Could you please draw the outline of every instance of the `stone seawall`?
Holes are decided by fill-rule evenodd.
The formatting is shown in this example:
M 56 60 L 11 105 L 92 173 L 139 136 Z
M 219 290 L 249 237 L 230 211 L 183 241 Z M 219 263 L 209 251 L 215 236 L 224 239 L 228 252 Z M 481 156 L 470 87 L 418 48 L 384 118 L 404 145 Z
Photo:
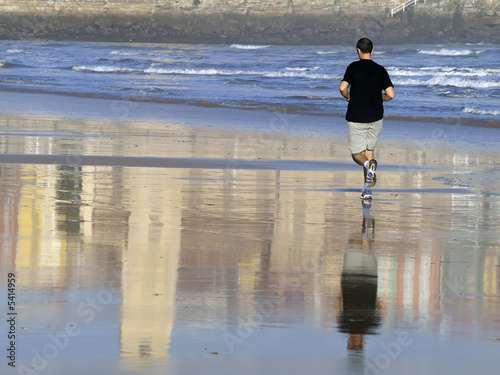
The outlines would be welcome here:
M 170 42 L 312 44 L 351 44 L 361 36 L 370 36 L 377 44 L 402 43 L 485 42 L 500 44 L 500 0 L 421 0 L 391 17 L 391 10 L 404 0 L 187 0 L 0 0 L 0 39 L 49 39 Z

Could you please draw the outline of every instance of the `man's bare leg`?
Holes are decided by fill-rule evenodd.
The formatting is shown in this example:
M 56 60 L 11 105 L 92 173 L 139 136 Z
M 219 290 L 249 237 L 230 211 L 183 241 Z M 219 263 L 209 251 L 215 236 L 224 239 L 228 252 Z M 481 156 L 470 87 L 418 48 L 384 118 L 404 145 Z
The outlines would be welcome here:
M 365 157 L 368 159 L 366 160 L 370 160 L 374 159 L 374 150 L 368 150 L 368 149 L 364 151 L 365 155 Z
M 359 153 L 352 154 L 352 157 L 355 162 L 360 165 L 363 166 L 364 176 L 364 181 L 366 184 L 367 170 L 365 167 L 365 162 L 374 159 L 374 150 L 365 150 Z

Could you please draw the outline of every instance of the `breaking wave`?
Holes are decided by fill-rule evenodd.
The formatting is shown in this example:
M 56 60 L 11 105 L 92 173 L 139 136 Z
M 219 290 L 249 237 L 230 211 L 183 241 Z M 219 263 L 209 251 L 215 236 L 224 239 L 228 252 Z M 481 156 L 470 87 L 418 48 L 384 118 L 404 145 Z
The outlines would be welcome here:
M 322 55 L 326 55 L 335 54 L 339 52 L 337 51 L 317 51 L 316 54 L 321 56 Z
M 475 50 L 469 49 L 465 50 L 451 49 L 443 48 L 439 50 L 430 49 L 430 50 L 424 49 L 426 50 L 418 50 L 418 53 L 423 54 L 431 55 L 450 56 L 466 56 L 480 54 L 486 52 L 485 50 Z
M 139 55 L 136 52 L 126 51 L 115 50 L 110 52 L 111 55 L 128 56 L 134 56 Z
M 136 72 L 140 71 L 136 69 L 122 67 L 108 66 L 86 66 L 81 65 L 77 66 L 73 66 L 72 68 L 74 71 L 81 72 L 87 72 L 108 73 L 125 73 Z
M 411 78 L 409 79 L 392 79 L 396 84 L 401 86 L 405 85 L 410 86 L 450 86 L 462 88 L 481 88 L 483 89 L 500 88 L 500 81 L 492 81 L 469 79 L 460 78 L 454 77 L 439 76 L 428 79 Z
M 340 79 L 340 75 L 328 74 L 312 73 L 307 70 L 275 71 L 257 71 L 235 70 L 209 68 L 205 69 L 169 68 L 155 68 L 151 67 L 144 70 L 144 73 L 153 74 L 201 75 L 217 75 L 234 76 L 241 75 L 260 76 L 274 78 L 278 78 L 282 77 L 287 78 L 293 78 L 295 77 L 300 78 L 323 79 L 329 80 L 336 79 Z
M 247 50 L 251 50 L 267 48 L 271 46 L 267 45 L 247 45 L 237 44 L 233 44 L 229 47 L 231 48 Z
M 21 49 L 8 49 L 6 52 L 9 54 L 17 54 L 26 53 L 30 53 L 29 51 Z
M 432 75 L 451 76 L 474 77 L 490 77 L 500 76 L 500 69 L 494 68 L 469 68 L 447 67 L 424 67 L 415 69 L 392 67 L 387 68 L 391 76 L 427 76 Z
M 462 110 L 463 113 L 480 115 L 499 116 L 500 116 L 500 110 L 478 109 L 480 108 L 470 107 L 464 107 Z

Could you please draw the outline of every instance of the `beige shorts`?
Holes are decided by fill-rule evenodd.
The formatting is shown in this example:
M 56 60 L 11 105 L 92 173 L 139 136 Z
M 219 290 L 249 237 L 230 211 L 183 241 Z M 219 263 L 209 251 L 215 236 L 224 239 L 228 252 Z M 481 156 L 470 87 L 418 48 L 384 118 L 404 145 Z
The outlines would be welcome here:
M 383 120 L 379 120 L 371 123 L 366 123 L 348 122 L 348 135 L 349 147 L 352 155 L 353 154 L 362 152 L 366 150 L 374 150 L 379 136 L 382 130 L 383 124 Z

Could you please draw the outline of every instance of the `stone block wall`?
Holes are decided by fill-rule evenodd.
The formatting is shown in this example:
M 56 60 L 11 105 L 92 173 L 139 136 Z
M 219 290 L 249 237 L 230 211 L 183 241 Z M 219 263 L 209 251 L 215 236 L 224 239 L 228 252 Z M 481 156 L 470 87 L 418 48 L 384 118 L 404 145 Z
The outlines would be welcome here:
M 54 14 L 105 14 L 149 15 L 159 12 L 205 14 L 216 14 L 220 13 L 266 15 L 272 16 L 289 14 L 302 15 L 315 15 L 334 14 L 340 12 L 347 14 L 387 14 L 387 11 L 404 2 L 404 0 L 0 0 L 0 13 L 19 13 L 42 12 Z M 468 12 L 484 12 L 491 13 L 500 12 L 500 2 L 496 0 L 419 0 L 417 6 L 421 10 L 425 9 L 443 13 L 453 11 L 458 7 Z
M 350 43 L 360 35 L 370 35 L 380 43 L 437 42 L 487 42 L 500 43 L 500 0 L 421 0 L 391 18 L 390 10 L 405 0 L 0 0 L 0 39 L 33 38 L 91 40 L 204 42 L 223 43 L 232 42 L 314 44 Z

